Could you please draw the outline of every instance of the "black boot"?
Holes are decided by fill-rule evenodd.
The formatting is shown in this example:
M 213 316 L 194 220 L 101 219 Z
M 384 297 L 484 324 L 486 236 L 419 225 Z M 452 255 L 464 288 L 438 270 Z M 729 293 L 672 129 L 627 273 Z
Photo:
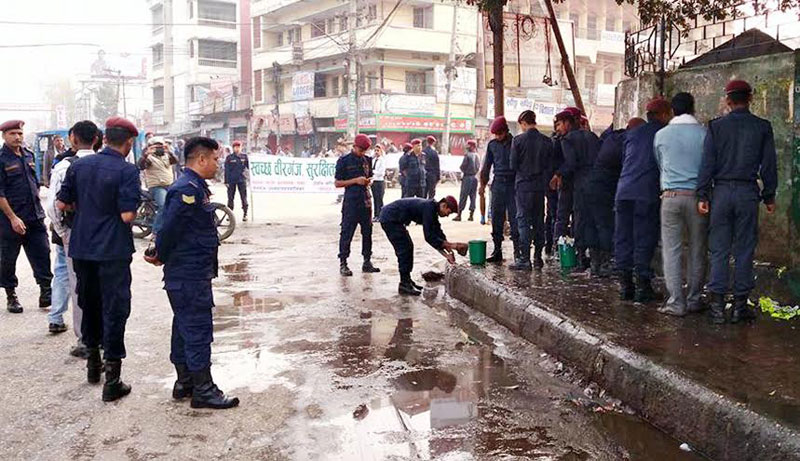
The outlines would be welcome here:
M 500 263 L 503 261 L 502 248 L 501 244 L 495 244 L 494 250 L 492 254 L 486 260 L 486 262 L 491 263 Z
M 633 275 L 632 271 L 623 271 L 620 275 L 619 279 L 620 289 L 620 299 L 624 301 L 629 301 L 634 299 L 635 292 L 635 288 L 633 280 Z
M 577 266 L 572 271 L 578 273 L 584 272 L 590 269 L 591 265 L 591 259 L 587 256 L 586 252 L 586 248 L 576 248 L 577 258 Z
M 209 366 L 205 369 L 201 371 L 191 373 L 193 384 L 193 388 L 191 404 L 192 408 L 226 409 L 235 407 L 239 405 L 239 399 L 235 397 L 231 398 L 225 396 L 223 392 L 217 387 L 213 381 Z
M 412 278 L 411 280 L 410 277 L 408 280 L 411 285 L 416 289 L 420 291 L 423 291 L 424 287 L 414 282 Z
M 362 272 L 367 273 L 379 273 L 380 269 L 372 265 L 371 260 L 367 259 L 368 260 L 365 260 L 362 266 Z
M 515 244 L 514 246 L 515 250 L 515 262 L 509 266 L 509 269 L 516 271 L 531 271 L 532 267 L 530 259 L 530 250 L 528 249 L 527 253 Z
M 454 220 L 452 221 L 462 221 L 461 214 L 462 213 L 458 213 L 456 217 L 452 219 Z
M 637 281 L 635 291 L 634 301 L 638 303 L 647 303 L 658 300 L 659 296 L 653 289 L 650 279 L 642 279 Z
M 105 365 L 106 379 L 103 387 L 102 398 L 103 402 L 111 402 L 122 398 L 130 394 L 132 387 L 121 381 L 121 360 L 119 359 L 113 360 L 107 359 Z
M 470 211 L 468 219 L 468 221 L 474 221 L 474 211 Z
M 45 309 L 51 306 L 52 290 L 50 285 L 40 285 L 40 289 L 39 306 L 40 308 Z
M 87 382 L 91 384 L 96 384 L 100 382 L 101 376 L 103 369 L 103 363 L 100 356 L 99 348 L 87 348 L 88 352 L 86 369 L 87 367 Z
M 7 288 L 5 289 L 7 296 L 7 310 L 11 313 L 23 313 L 23 308 L 19 301 L 14 288 Z
M 731 317 L 731 323 L 737 323 L 741 321 L 750 321 L 756 318 L 755 314 L 752 310 L 748 305 L 748 296 L 734 296 L 734 302 Z
M 193 386 L 192 377 L 185 364 L 174 364 L 177 374 L 177 378 L 174 384 L 172 394 L 173 399 L 180 400 L 192 396 Z
M 711 296 L 710 309 L 709 313 L 711 321 L 715 324 L 723 324 L 726 322 L 725 313 L 726 302 L 723 294 L 712 293 Z
M 242 220 L 243 222 L 247 222 L 248 221 L 248 217 L 247 210 L 244 210 L 243 212 L 243 216 Z
M 544 265 L 544 262 L 542 256 L 542 249 L 540 248 L 536 248 L 534 253 L 534 257 L 533 264 L 534 269 L 539 270 L 543 269 Z
M 402 295 L 406 295 L 417 296 L 421 295 L 422 287 L 415 284 L 411 279 L 410 275 L 401 274 L 401 279 L 400 283 L 398 287 L 398 293 Z
M 348 277 L 353 275 L 352 271 L 349 268 L 346 260 L 341 260 L 340 265 L 340 273 L 342 276 L 346 276 Z

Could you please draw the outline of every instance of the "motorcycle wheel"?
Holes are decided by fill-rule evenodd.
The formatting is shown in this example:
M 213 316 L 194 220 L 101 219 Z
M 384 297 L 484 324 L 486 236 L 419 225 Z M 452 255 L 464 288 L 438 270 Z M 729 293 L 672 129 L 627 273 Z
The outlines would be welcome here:
M 142 203 L 137 211 L 137 216 L 131 225 L 134 238 L 144 238 L 148 236 L 152 233 L 152 225 L 154 221 L 156 211 L 152 203 L 146 202 L 142 202 Z
M 215 223 L 220 241 L 223 241 L 232 235 L 236 226 L 236 220 L 233 211 L 223 204 L 214 203 L 214 215 Z

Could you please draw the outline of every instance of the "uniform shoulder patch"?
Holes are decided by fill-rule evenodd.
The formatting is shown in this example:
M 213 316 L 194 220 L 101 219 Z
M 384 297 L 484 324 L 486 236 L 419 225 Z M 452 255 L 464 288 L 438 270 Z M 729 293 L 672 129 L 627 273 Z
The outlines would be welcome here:
M 183 202 L 187 204 L 191 205 L 195 203 L 196 199 L 194 195 L 190 195 L 182 194 L 181 197 Z

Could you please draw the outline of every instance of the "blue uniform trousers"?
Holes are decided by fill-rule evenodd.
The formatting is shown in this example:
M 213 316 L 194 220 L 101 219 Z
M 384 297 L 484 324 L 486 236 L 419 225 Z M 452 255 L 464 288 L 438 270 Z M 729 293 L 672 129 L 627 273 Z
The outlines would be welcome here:
M 406 187 L 405 185 L 403 198 L 413 197 L 426 198 L 425 193 L 422 186 L 416 183 L 410 185 L 407 181 Z
M 131 275 L 130 266 L 132 258 L 118 260 L 100 261 L 73 259 L 73 264 L 77 278 L 77 287 L 79 304 L 83 312 L 81 330 L 83 343 L 90 348 L 96 348 L 102 345 L 105 359 L 122 359 L 126 357 L 124 341 L 125 330 L 131 307 Z
M 475 204 L 478 181 L 477 177 L 474 175 L 466 175 L 462 178 L 459 201 L 459 213 L 463 212 L 467 203 L 467 199 L 469 199 L 469 209 L 472 214 L 477 206 Z
M 439 181 L 438 174 L 435 178 L 426 174 L 426 197 L 422 198 L 434 199 L 435 197 L 436 187 Z
M 246 181 L 241 181 L 234 184 L 226 184 L 227 190 L 227 194 L 228 200 L 227 205 L 232 211 L 234 208 L 234 201 L 237 188 L 239 193 L 242 207 L 242 210 L 247 214 L 248 206 L 247 189 L 247 185 Z
M 621 271 L 634 271 L 640 280 L 651 280 L 653 275 L 651 264 L 659 238 L 660 224 L 660 201 L 624 200 L 617 200 L 616 206 L 615 248 L 616 270 Z
M 339 244 L 339 259 L 345 262 L 350 255 L 350 246 L 357 226 L 360 226 L 362 238 L 362 254 L 365 261 L 371 259 L 372 249 L 372 223 L 371 208 L 364 205 L 355 205 L 345 202 L 342 209 L 342 216 L 340 237 Z
M 758 241 L 758 206 L 760 201 L 758 185 L 745 182 L 731 183 L 718 181 L 714 187 L 710 203 L 710 225 L 709 240 L 711 271 L 708 288 L 711 293 L 724 294 L 728 292 L 729 282 L 729 259 L 732 254 L 734 260 L 734 279 L 733 292 L 735 296 L 746 296 L 754 287 L 753 261 L 755 249 Z
M 0 288 L 14 288 L 18 286 L 18 279 L 16 275 L 16 265 L 21 246 L 24 247 L 26 256 L 32 268 L 37 285 L 49 286 L 53 277 L 50 266 L 50 245 L 43 220 L 31 222 L 26 222 L 26 232 L 23 236 L 10 229 L 3 229 L 2 237 L 0 237 Z
M 570 223 L 573 211 L 573 188 L 571 183 L 565 181 L 558 193 L 558 203 L 556 216 L 555 233 L 556 240 L 563 236 L 573 236 L 571 224 Z
M 606 173 L 596 170 L 590 185 L 590 192 L 587 197 L 587 224 L 586 247 L 597 249 L 611 253 L 613 251 L 614 225 L 615 218 L 614 213 L 614 205 L 617 182 L 617 176 L 612 173 Z
M 545 238 L 544 220 L 545 194 L 543 191 L 536 191 L 524 192 L 518 191 L 516 194 L 516 218 L 518 223 L 519 235 L 519 245 L 524 259 L 529 259 L 529 252 L 532 239 L 536 250 L 538 253 L 543 249 Z
M 212 289 L 212 284 L 210 280 L 201 280 L 197 281 L 169 281 L 164 284 L 173 312 L 170 361 L 174 364 L 185 364 L 190 372 L 200 371 L 210 366 L 211 352 L 211 344 L 213 340 L 213 328 L 212 309 L 214 305 Z
M 411 275 L 413 268 L 413 242 L 405 226 L 399 223 L 382 223 L 381 226 L 394 249 L 398 260 L 398 268 L 402 279 Z
M 503 241 L 504 225 L 505 220 L 508 218 L 511 230 L 511 238 L 512 242 L 517 243 L 519 238 L 517 219 L 515 184 L 512 182 L 499 182 L 496 177 L 491 186 L 491 200 L 490 204 L 491 208 L 492 236 L 495 245 L 499 245 Z
M 558 191 L 548 190 L 546 196 L 546 207 L 545 230 L 545 246 L 549 249 L 553 249 L 555 242 L 555 228 L 557 219 L 558 199 L 559 194 Z

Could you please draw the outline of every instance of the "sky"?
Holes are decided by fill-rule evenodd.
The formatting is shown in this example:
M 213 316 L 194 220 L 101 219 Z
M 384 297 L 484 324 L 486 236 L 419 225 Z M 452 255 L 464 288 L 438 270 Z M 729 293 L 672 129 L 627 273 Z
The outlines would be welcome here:
M 0 55 L 4 70 L 0 82 L 0 120 L 17 119 L 29 120 L 28 125 L 34 129 L 42 129 L 41 121 L 48 113 L 7 110 L 26 108 L 36 104 L 45 104 L 43 93 L 47 85 L 66 76 L 76 81 L 89 76 L 91 64 L 95 61 L 99 50 L 104 49 L 109 67 L 123 67 L 125 73 L 139 72 L 141 59 L 150 57 L 149 39 L 151 35 L 150 16 L 146 0 L 0 0 Z M 13 24 L 18 22 L 59 23 L 64 25 Z M 48 46 L 22 48 L 17 45 L 43 44 Z M 69 43 L 84 43 L 92 46 L 64 46 Z

